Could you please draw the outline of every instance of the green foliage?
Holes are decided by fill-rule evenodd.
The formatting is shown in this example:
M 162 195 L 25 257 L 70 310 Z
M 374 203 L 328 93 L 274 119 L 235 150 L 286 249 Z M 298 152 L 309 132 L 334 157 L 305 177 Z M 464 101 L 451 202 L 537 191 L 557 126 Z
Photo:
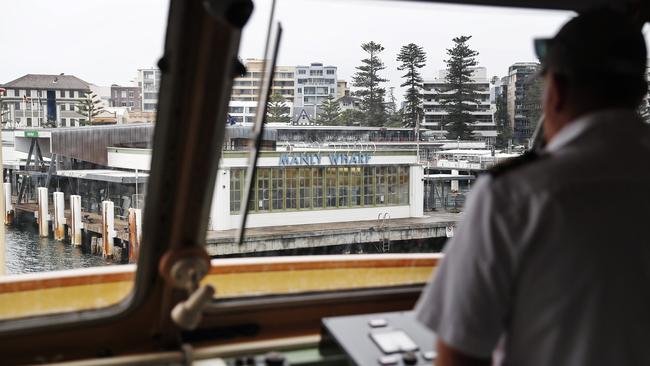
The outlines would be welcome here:
M 357 71 L 353 77 L 353 86 L 360 88 L 353 94 L 361 99 L 361 108 L 365 115 L 365 124 L 371 126 L 383 126 L 386 121 L 386 114 L 384 102 L 385 89 L 379 84 L 388 81 L 379 76 L 379 71 L 385 69 L 384 63 L 380 60 L 379 55 L 385 48 L 379 44 L 372 41 L 367 43 L 362 44 L 361 48 L 368 54 L 368 58 L 362 59 L 361 65 L 356 67 Z
M 403 109 L 397 109 L 397 104 L 396 99 L 394 95 L 394 87 L 390 87 L 389 99 L 386 103 L 387 121 L 385 125 L 387 127 L 403 127 L 404 121 L 404 113 Z
M 359 125 L 363 122 L 365 118 L 365 114 L 358 110 L 353 109 L 349 109 L 342 112 L 339 117 L 336 121 L 336 125 L 343 126 L 354 126 Z
M 398 127 L 396 128 L 404 127 L 404 120 L 405 116 L 403 107 L 402 109 L 397 110 L 393 113 L 388 114 L 388 119 L 385 125 L 385 127 Z
M 273 93 L 268 100 L 267 105 L 266 122 L 277 122 L 286 123 L 290 122 L 291 118 L 289 115 L 290 113 L 290 108 L 286 104 L 284 97 L 278 93 Z
M 321 104 L 320 108 L 320 112 L 315 120 L 316 124 L 325 125 L 337 125 L 339 116 L 341 115 L 340 107 L 338 101 L 334 100 L 333 96 L 329 95 L 325 101 Z
M 84 99 L 78 102 L 76 106 L 76 112 L 84 116 L 85 118 L 82 125 L 91 125 L 94 118 L 104 111 L 100 104 L 102 100 L 94 93 L 89 91 L 84 94 Z M 56 127 L 54 121 L 48 121 L 43 124 L 46 125 L 51 125 L 52 127 Z
M 454 47 L 446 50 L 449 57 L 445 62 L 447 66 L 446 86 L 443 90 L 438 90 L 440 102 L 447 113 L 445 125 L 448 132 L 447 137 L 451 139 L 471 139 L 473 134 L 469 125 L 472 121 L 473 117 L 469 112 L 476 109 L 476 105 L 480 103 L 479 96 L 476 91 L 476 85 L 472 83 L 473 68 L 479 64 L 475 57 L 480 53 L 469 48 L 467 43 L 471 38 L 471 36 L 460 36 L 453 39 Z
M 400 53 L 398 55 L 396 60 L 402 63 L 397 69 L 406 72 L 402 77 L 405 81 L 399 86 L 407 88 L 405 95 L 405 102 L 404 121 L 406 127 L 415 127 L 417 123 L 418 118 L 424 114 L 421 107 L 422 103 L 422 95 L 421 91 L 423 87 L 423 80 L 419 70 L 425 66 L 426 58 L 426 54 L 423 48 L 413 43 L 409 44 L 401 47 Z
M 509 120 L 508 116 L 506 99 L 504 95 L 497 95 L 496 100 L 496 111 L 494 116 L 497 132 L 495 147 L 501 149 L 508 147 L 508 143 L 512 137 L 512 131 Z

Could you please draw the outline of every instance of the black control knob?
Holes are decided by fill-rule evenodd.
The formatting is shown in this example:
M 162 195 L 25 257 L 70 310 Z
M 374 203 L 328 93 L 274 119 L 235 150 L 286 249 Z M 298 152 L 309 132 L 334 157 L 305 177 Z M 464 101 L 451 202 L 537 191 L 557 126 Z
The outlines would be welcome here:
M 275 352 L 271 352 L 265 355 L 265 365 L 268 366 L 284 366 L 285 364 L 285 358 L 282 354 Z
M 405 365 L 415 365 L 418 363 L 418 359 L 416 354 L 413 352 L 405 352 L 402 357 L 403 361 Z

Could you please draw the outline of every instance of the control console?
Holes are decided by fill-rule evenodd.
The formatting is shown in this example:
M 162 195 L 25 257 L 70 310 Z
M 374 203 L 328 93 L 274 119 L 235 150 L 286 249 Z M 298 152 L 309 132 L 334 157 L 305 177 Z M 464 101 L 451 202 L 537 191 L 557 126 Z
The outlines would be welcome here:
M 321 354 L 325 355 L 344 354 L 351 364 L 362 366 L 372 365 L 387 366 L 416 365 L 431 365 L 437 356 L 434 350 L 435 334 L 416 320 L 413 311 L 405 312 L 384 313 L 326 318 L 322 319 L 322 339 L 320 347 Z

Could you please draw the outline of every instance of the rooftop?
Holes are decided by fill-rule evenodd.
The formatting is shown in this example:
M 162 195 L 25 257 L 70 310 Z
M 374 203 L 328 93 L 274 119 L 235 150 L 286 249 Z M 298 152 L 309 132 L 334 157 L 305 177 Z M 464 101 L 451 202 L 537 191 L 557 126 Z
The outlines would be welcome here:
M 72 75 L 67 75 L 63 74 L 57 75 L 35 74 L 28 74 L 5 84 L 2 87 L 9 88 L 42 89 L 52 89 L 56 90 L 61 89 L 88 90 L 90 84 Z

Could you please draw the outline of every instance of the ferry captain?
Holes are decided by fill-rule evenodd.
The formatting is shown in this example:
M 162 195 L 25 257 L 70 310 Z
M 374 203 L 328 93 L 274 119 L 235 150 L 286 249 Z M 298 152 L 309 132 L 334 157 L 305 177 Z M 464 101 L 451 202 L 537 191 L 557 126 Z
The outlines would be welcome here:
M 647 90 L 646 73 L 646 45 L 639 25 L 620 14 L 609 11 L 593 11 L 577 16 L 564 25 L 553 39 L 536 41 L 536 51 L 541 61 L 545 87 L 543 102 L 545 148 L 538 154 L 528 154 L 494 170 L 478 181 L 471 194 L 457 235 L 448 243 L 442 263 L 416 306 L 416 316 L 438 334 L 438 365 L 650 365 L 650 348 L 646 343 L 650 336 L 650 235 L 647 223 L 650 201 L 650 140 L 648 128 L 638 116 L 637 109 Z

